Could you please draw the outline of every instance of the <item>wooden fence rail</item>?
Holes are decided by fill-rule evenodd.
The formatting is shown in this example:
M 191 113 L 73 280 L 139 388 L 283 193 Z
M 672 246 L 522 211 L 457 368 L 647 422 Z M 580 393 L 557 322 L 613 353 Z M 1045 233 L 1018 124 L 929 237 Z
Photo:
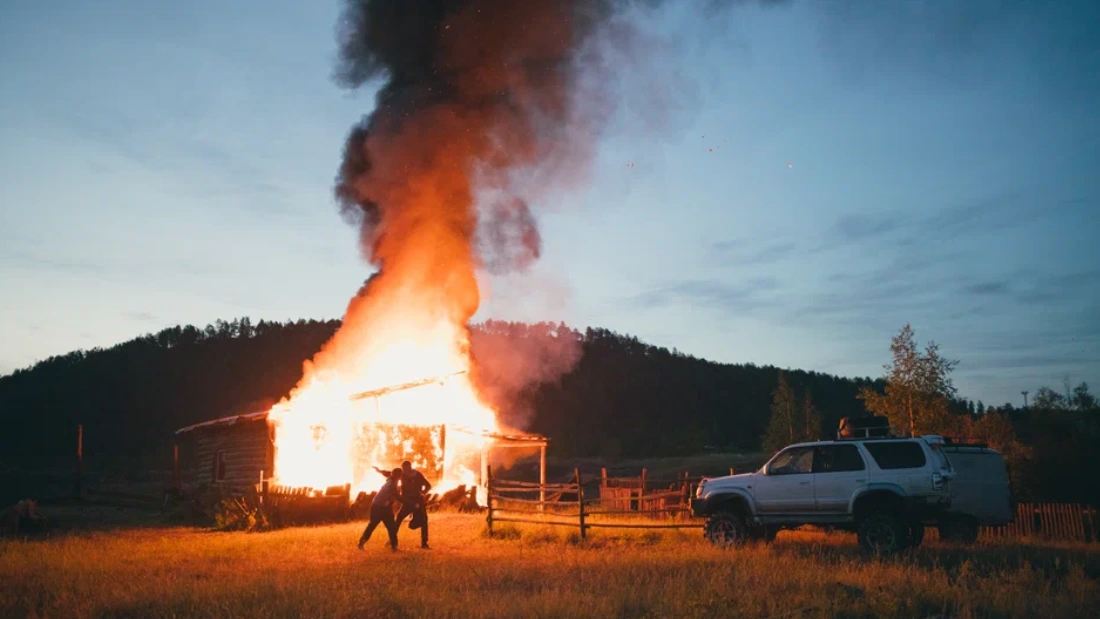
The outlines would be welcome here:
M 537 524 L 578 528 L 582 539 L 586 538 L 590 528 L 655 529 L 703 528 L 703 523 L 669 522 L 634 523 L 593 521 L 589 517 L 612 515 L 682 517 L 691 515 L 686 503 L 690 497 L 690 481 L 686 476 L 677 478 L 668 490 L 653 489 L 647 494 L 642 483 L 633 488 L 618 488 L 602 483 L 599 497 L 585 498 L 586 482 L 592 483 L 594 479 L 585 480 L 575 468 L 572 482 L 564 484 L 541 484 L 493 479 L 492 468 L 487 468 L 487 526 L 491 536 L 496 523 L 514 523 Z M 514 493 L 541 494 L 551 490 L 557 491 L 557 497 L 548 500 L 519 498 L 505 495 Z M 622 496 L 616 491 L 627 491 L 628 495 Z M 566 512 L 561 509 L 570 507 L 577 508 Z

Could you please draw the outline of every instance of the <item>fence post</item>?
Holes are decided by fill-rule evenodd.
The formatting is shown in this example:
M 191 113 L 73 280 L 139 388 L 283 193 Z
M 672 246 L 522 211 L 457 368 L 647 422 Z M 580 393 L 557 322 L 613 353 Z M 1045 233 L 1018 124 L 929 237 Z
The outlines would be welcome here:
M 546 496 L 546 444 L 542 444 L 540 451 L 540 473 L 539 510 L 540 512 L 544 511 Z
M 179 446 L 178 442 L 173 444 L 173 488 L 178 491 L 181 487 L 181 479 L 179 459 Z
M 487 524 L 489 536 L 492 537 L 493 533 L 493 516 L 492 493 L 492 475 L 491 466 L 487 466 L 486 471 L 486 495 L 487 517 Z
M 684 510 L 690 507 L 691 494 L 691 488 L 690 475 L 688 471 L 684 471 L 684 479 L 682 487 L 682 495 L 680 505 L 679 504 L 680 509 L 677 514 L 677 518 L 682 519 L 686 518 L 689 514 Z
M 643 497 L 646 495 L 646 487 L 647 469 L 643 468 L 641 471 L 640 480 L 640 488 L 639 497 L 637 503 L 637 510 L 641 511 L 645 510 Z
M 82 475 L 83 453 L 83 428 L 82 424 L 78 424 L 76 456 L 74 482 L 74 495 L 77 500 L 80 500 L 82 496 Z
M 583 487 L 579 469 L 575 469 L 574 481 L 576 482 L 579 512 L 580 535 L 582 540 L 586 539 L 585 513 Z

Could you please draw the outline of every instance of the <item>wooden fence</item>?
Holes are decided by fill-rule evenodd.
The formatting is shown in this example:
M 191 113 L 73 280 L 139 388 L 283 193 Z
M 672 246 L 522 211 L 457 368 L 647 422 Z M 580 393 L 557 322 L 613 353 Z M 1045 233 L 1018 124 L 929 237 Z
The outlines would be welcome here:
M 273 485 L 269 485 L 266 481 L 258 485 L 260 500 L 266 515 L 280 524 L 303 524 L 330 521 L 345 521 L 351 516 L 350 485 L 332 487 L 322 493 L 308 488 L 301 488 Z
M 685 476 L 677 481 L 682 487 L 646 493 L 644 483 L 637 488 L 621 487 L 605 495 L 606 475 L 598 497 L 585 497 L 585 480 L 576 469 L 571 482 L 555 484 L 544 484 L 493 479 L 490 466 L 487 471 L 487 525 L 491 536 L 497 523 L 520 523 L 572 527 L 578 528 L 582 539 L 586 538 L 589 528 L 627 529 L 663 529 L 702 528 L 704 523 L 676 521 L 672 519 L 690 517 L 686 502 L 690 497 L 690 480 Z M 606 516 L 636 516 L 666 517 L 667 522 L 616 522 L 605 520 Z M 544 495 L 547 499 L 532 498 Z
M 701 478 L 692 479 L 686 472 L 669 479 L 650 478 L 646 469 L 642 469 L 639 477 L 608 477 L 606 468 L 601 470 L 599 493 L 599 503 L 601 509 L 615 512 L 619 515 L 642 515 L 656 518 L 667 517 L 690 518 L 690 500 L 695 486 Z
M 998 527 L 981 527 L 979 536 L 980 540 L 1015 539 L 1037 537 L 1059 541 L 1081 541 L 1100 542 L 1100 520 L 1094 507 L 1080 504 L 1054 503 L 1017 503 L 1015 520 L 1011 523 Z

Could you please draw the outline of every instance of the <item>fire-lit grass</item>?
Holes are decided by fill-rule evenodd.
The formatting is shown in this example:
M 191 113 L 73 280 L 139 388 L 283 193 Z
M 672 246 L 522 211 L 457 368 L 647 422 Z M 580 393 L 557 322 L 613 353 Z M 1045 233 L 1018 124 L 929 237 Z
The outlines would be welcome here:
M 1097 615 L 1099 604 L 1100 550 L 1083 546 L 993 545 L 964 550 L 933 543 L 899 559 L 877 560 L 862 557 L 849 536 L 799 532 L 782 534 L 775 544 L 729 552 L 707 546 L 697 531 L 595 532 L 583 543 L 572 529 L 532 526 L 502 527 L 505 539 L 487 539 L 481 517 L 442 513 L 432 518 L 433 551 L 416 550 L 417 533 L 402 529 L 403 550 L 391 554 L 380 530 L 363 553 L 354 548 L 361 524 L 294 529 L 258 534 L 205 532 L 189 529 L 138 529 L 59 537 L 41 542 L 0 542 L 0 617 L 200 616 L 555 617 L 591 616 L 608 617 L 947 616 L 1044 617 Z

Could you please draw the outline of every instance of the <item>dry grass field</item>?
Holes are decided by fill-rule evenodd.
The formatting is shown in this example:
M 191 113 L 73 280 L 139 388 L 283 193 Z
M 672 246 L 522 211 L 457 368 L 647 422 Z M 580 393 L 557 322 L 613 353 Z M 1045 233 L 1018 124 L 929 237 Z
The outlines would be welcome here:
M 861 556 L 850 535 L 798 532 L 782 533 L 775 543 L 726 552 L 708 546 L 697 531 L 622 534 L 597 531 L 583 542 L 567 530 L 544 527 L 503 527 L 500 538 L 488 539 L 482 517 L 440 513 L 432 519 L 433 550 L 418 550 L 416 532 L 402 529 L 402 550 L 389 552 L 380 530 L 363 553 L 355 549 L 360 523 L 260 533 L 218 533 L 186 528 L 139 528 L 64 534 L 40 541 L 0 541 L 0 617 L 754 617 L 1100 617 L 1100 548 L 1041 544 L 986 545 L 963 549 L 933 543 L 895 559 L 879 560 Z

